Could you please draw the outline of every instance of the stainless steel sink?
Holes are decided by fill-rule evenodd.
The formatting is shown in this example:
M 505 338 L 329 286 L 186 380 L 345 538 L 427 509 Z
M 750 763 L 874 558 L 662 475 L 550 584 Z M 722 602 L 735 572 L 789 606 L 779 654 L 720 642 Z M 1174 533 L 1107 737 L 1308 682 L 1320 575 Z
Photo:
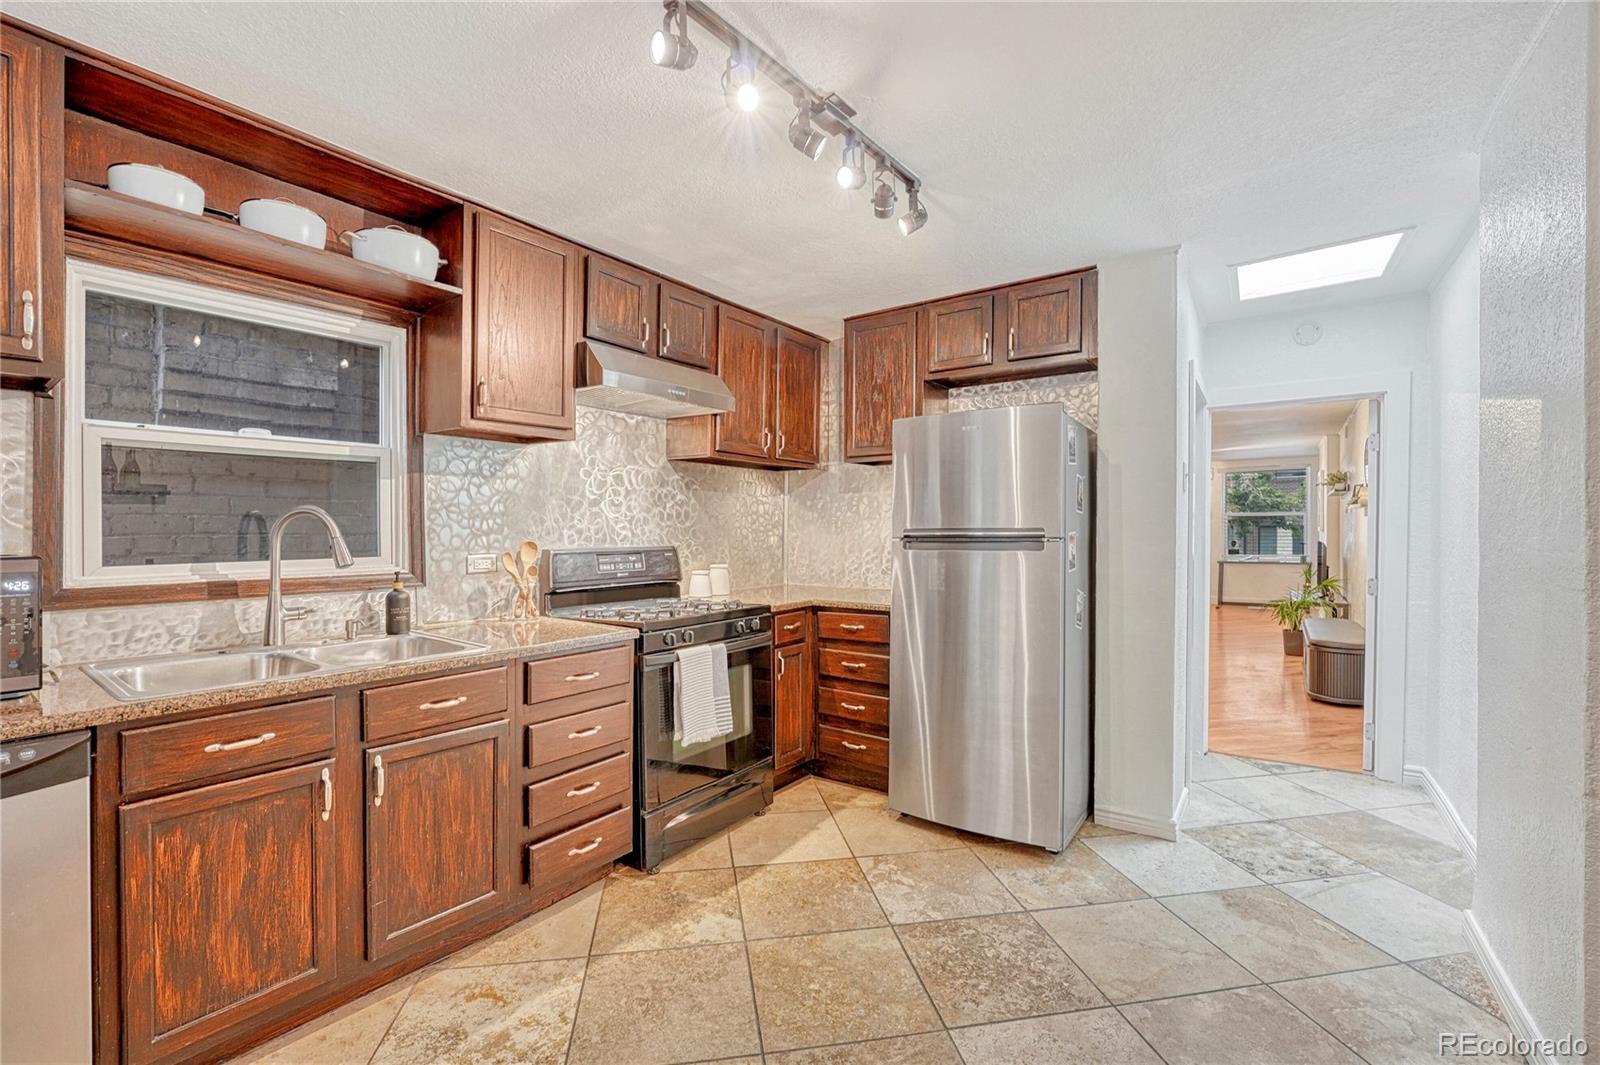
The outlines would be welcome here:
M 286 648 L 246 648 L 112 661 L 87 665 L 83 671 L 119 700 L 128 701 L 201 692 L 285 679 L 425 660 L 482 650 L 481 645 L 425 634 L 412 634 L 403 636 L 385 636 Z
M 414 633 L 406 635 L 373 637 L 327 644 L 294 648 L 293 653 L 304 656 L 321 665 L 338 668 L 359 668 L 447 656 L 482 649 L 478 646 L 443 637 Z

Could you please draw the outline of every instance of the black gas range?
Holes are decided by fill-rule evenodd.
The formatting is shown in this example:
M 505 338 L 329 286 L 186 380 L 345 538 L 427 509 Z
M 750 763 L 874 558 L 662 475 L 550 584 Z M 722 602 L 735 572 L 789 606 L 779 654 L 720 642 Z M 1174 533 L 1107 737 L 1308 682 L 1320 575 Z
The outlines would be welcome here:
M 750 814 L 763 812 L 772 799 L 773 751 L 772 618 L 769 606 L 728 599 L 686 598 L 680 595 L 681 566 L 675 547 L 546 550 L 541 567 L 541 600 L 545 615 L 625 626 L 637 630 L 635 686 L 635 865 L 652 872 L 663 859 L 698 842 Z M 727 655 L 733 730 L 710 741 L 686 746 L 675 736 L 677 719 L 674 671 L 680 649 L 720 645 Z

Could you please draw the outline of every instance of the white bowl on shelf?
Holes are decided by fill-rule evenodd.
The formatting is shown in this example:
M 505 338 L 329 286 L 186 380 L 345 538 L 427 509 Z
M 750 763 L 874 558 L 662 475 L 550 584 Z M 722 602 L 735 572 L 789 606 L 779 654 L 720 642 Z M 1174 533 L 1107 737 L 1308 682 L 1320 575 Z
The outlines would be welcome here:
M 327 223 L 319 214 L 285 199 L 258 199 L 244 200 L 240 205 L 238 218 L 240 226 L 314 248 L 321 249 L 325 247 L 327 238 Z
M 205 190 L 191 179 L 181 174 L 153 164 L 131 163 L 118 163 L 107 168 L 108 187 L 111 191 L 197 215 L 204 214 Z
M 425 238 L 395 226 L 343 232 L 340 237 L 350 245 L 354 259 L 391 269 L 424 280 L 432 281 L 446 261 L 439 257 L 438 247 Z

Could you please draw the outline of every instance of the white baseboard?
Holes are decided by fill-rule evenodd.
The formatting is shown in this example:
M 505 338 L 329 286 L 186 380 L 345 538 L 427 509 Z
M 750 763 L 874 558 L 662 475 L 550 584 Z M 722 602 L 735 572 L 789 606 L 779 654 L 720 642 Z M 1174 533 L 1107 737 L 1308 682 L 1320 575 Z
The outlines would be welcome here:
M 1171 841 L 1178 840 L 1178 829 L 1183 811 L 1187 804 L 1189 792 L 1187 786 L 1180 797 L 1173 815 L 1166 819 L 1159 819 L 1120 810 L 1096 803 L 1093 820 L 1098 825 Z
M 1422 787 L 1445 822 L 1456 842 L 1457 847 L 1476 870 L 1477 862 L 1475 837 L 1467 828 L 1455 807 L 1426 766 L 1406 765 L 1403 772 L 1403 782 L 1408 785 Z
M 1466 937 L 1483 973 L 1498 1001 L 1513 1036 L 1526 1043 L 1527 1060 L 1534 1065 L 1559 1065 L 1558 1059 L 1552 1056 L 1540 1045 L 1541 1037 L 1537 1027 L 1484 934 L 1471 909 L 1464 911 L 1464 928 Z

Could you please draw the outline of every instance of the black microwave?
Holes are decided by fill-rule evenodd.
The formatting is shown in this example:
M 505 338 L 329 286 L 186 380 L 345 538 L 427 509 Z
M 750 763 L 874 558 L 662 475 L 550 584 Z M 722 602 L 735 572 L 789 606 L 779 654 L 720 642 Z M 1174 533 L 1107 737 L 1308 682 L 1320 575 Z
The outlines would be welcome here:
M 40 689 L 42 678 L 41 562 L 36 556 L 0 556 L 0 698 L 11 698 Z

